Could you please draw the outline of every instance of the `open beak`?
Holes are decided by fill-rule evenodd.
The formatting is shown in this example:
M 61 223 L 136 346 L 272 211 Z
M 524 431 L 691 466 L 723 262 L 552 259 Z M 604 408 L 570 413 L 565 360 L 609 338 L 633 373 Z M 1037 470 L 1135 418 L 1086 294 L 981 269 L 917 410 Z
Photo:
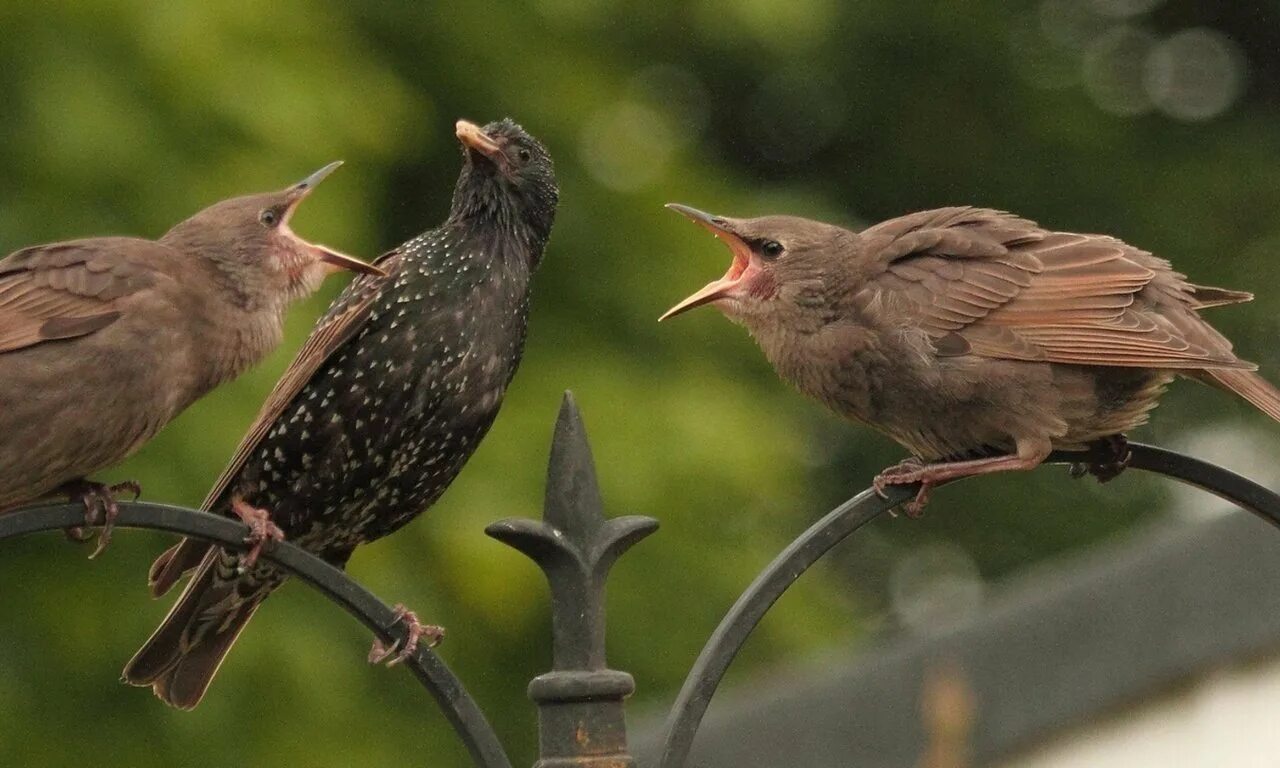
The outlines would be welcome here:
M 456 135 L 460 142 L 470 150 L 483 156 L 496 164 L 505 158 L 501 147 L 478 126 L 466 120 L 460 120 L 456 122 L 455 129 Z
M 335 170 L 342 165 L 343 161 L 334 161 L 313 173 L 287 190 L 288 207 L 285 212 L 284 217 L 286 222 L 304 199 L 313 191 L 315 187 Z
M 680 213 L 711 232 L 727 244 L 733 255 L 733 261 L 723 277 L 708 284 L 671 308 L 659 318 L 660 322 L 696 307 L 735 295 L 743 282 L 743 278 L 754 274 L 758 270 L 752 263 L 750 246 L 740 237 L 732 232 L 724 219 L 684 205 L 672 203 L 665 207 Z
M 301 202 L 313 191 L 315 187 L 335 170 L 342 165 L 342 161 L 334 161 L 316 171 L 287 190 L 287 206 L 281 228 L 285 235 L 294 238 L 313 254 L 317 260 L 325 264 L 327 272 L 347 271 L 378 276 L 385 276 L 385 272 L 377 267 L 323 245 L 310 243 L 297 236 L 288 226 L 288 221 Z
M 386 272 L 378 267 L 322 245 L 306 244 L 315 252 L 319 261 L 325 263 L 327 271 L 331 273 L 344 270 L 362 274 L 372 275 L 380 277 L 386 276 Z

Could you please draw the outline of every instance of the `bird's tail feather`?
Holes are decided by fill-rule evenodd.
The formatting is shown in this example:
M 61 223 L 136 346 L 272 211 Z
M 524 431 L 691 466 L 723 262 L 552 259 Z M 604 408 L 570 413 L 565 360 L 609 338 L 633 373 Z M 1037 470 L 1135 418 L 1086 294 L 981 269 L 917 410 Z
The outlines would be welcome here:
M 244 595 L 239 580 L 219 578 L 219 550 L 214 550 L 207 555 L 198 570 L 161 625 L 129 662 L 123 672 L 123 680 L 132 685 L 151 686 L 160 699 L 179 709 L 192 709 L 199 703 L 229 650 L 261 603 L 280 581 L 268 581 Z
M 1253 371 L 1237 369 L 1215 369 L 1204 371 L 1213 383 L 1244 398 L 1257 408 L 1275 420 L 1280 421 L 1280 390 Z
M 1251 301 L 1254 297 L 1252 293 L 1208 286 L 1188 285 L 1191 290 L 1195 309 L 1203 309 Z
M 164 552 L 152 564 L 148 577 L 148 585 L 154 597 L 160 597 L 170 590 L 182 575 L 200 566 L 211 548 L 209 543 L 201 540 L 186 538 Z

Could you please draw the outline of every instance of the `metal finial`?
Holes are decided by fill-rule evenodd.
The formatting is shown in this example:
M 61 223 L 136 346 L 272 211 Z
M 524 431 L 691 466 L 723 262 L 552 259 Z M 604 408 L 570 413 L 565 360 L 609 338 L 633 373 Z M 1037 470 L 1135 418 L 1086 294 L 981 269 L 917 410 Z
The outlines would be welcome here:
M 544 570 L 552 593 L 553 670 L 532 680 L 528 692 L 539 706 L 542 766 L 628 766 L 634 763 L 627 751 L 622 701 L 635 690 L 631 675 L 606 668 L 604 588 L 611 566 L 625 550 L 658 528 L 656 519 L 633 516 L 605 519 L 593 459 L 582 420 L 571 393 L 566 392 L 560 409 L 550 455 L 543 520 L 507 519 L 489 525 L 485 532 L 532 558 Z

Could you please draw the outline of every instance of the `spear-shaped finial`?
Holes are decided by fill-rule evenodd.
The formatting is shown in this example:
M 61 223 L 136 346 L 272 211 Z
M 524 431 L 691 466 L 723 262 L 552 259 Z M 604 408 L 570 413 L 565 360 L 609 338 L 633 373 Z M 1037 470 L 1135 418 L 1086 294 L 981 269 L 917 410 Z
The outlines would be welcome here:
M 505 519 L 489 525 L 485 532 L 529 556 L 544 570 L 552 593 L 553 641 L 553 670 L 532 680 L 528 693 L 538 703 L 540 714 L 541 766 L 630 766 L 634 764 L 627 750 L 622 700 L 635 690 L 631 675 L 606 668 L 604 588 L 611 566 L 625 550 L 658 528 L 657 520 L 636 515 L 605 520 L 594 464 L 583 423 L 571 393 L 565 392 L 551 448 L 543 520 Z

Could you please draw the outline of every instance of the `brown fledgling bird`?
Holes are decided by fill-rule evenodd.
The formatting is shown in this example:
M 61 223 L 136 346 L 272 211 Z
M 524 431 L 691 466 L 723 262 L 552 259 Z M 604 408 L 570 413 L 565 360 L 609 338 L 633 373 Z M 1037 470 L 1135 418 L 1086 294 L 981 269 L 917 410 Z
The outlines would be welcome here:
M 104 524 L 97 551 L 109 540 L 109 526 L 117 512 L 111 489 L 87 480 L 88 475 L 128 457 L 192 402 L 262 359 L 281 342 L 283 315 L 290 302 L 313 292 L 326 274 L 338 268 L 381 274 L 379 269 L 322 246 L 309 243 L 293 233 L 288 221 L 300 202 L 340 163 L 333 163 L 283 191 L 228 199 L 199 212 L 155 240 L 126 237 L 82 239 L 24 248 L 0 260 L 0 463 L 0 511 L 63 491 L 86 505 L 86 525 Z
M 920 482 L 919 494 L 904 509 L 918 515 L 932 487 L 967 476 L 1037 467 L 1054 449 L 1079 449 L 1102 441 L 1113 449 L 1115 459 L 1090 468 L 1103 481 L 1122 470 L 1127 456 L 1123 434 L 1143 423 L 1170 381 L 1181 375 L 1240 395 L 1272 418 L 1280 420 L 1280 392 L 1233 353 L 1231 343 L 1199 316 L 1204 308 L 1250 301 L 1252 294 L 1192 284 L 1165 260 L 1109 236 L 1050 231 L 1003 211 L 958 206 L 914 213 L 856 232 L 821 222 L 786 216 L 739 219 L 715 216 L 681 205 L 670 205 L 726 242 L 734 255 L 728 272 L 669 310 L 662 320 L 708 302 L 748 329 L 782 378 L 844 417 L 872 426 L 908 448 L 915 456 L 877 475 L 875 488 Z

